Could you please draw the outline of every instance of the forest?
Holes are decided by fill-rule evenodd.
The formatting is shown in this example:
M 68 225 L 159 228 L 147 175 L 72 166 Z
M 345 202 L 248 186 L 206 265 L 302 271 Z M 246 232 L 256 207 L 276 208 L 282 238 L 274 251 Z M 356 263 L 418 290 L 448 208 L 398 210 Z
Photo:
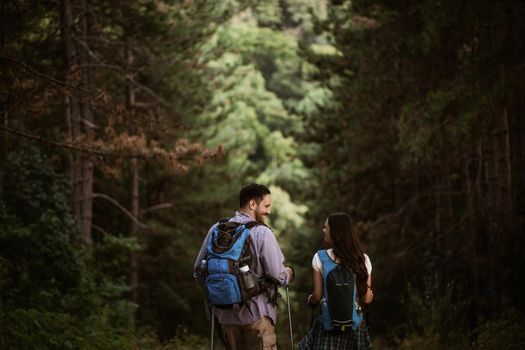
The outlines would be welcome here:
M 237 211 L 240 187 L 253 182 L 267 185 L 272 193 L 272 212 L 268 222 L 297 278 L 289 287 L 295 345 L 307 334 L 313 314 L 306 300 L 312 288 L 312 255 L 323 247 L 322 228 L 328 214 L 343 211 L 352 214 L 365 252 L 370 256 L 375 300 L 368 309 L 370 334 L 375 349 L 525 349 L 525 281 L 522 277 L 525 253 L 525 2 L 518 0 L 129 0 L 1 0 L 0 5 L 0 349 L 209 349 L 211 325 L 205 314 L 205 295 L 192 278 L 194 261 L 211 224 Z M 291 348 L 286 297 L 278 305 L 277 342 L 280 349 Z M 216 348 L 224 348 L 216 332 Z

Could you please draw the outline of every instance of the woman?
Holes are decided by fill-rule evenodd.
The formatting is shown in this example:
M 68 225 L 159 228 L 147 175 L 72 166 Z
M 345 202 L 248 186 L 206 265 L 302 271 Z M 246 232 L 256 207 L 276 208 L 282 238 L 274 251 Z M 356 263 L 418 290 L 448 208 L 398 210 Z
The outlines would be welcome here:
M 329 257 L 337 264 L 349 268 L 355 275 L 358 302 L 362 308 L 373 301 L 373 293 L 371 287 L 371 277 L 372 267 L 369 257 L 363 253 L 350 216 L 345 213 L 334 213 L 329 216 L 324 224 L 323 233 L 324 240 L 329 247 L 327 251 Z M 320 323 L 317 319 L 314 326 L 303 340 L 299 344 L 299 349 L 371 349 L 371 342 L 366 324 L 364 320 L 356 331 L 348 331 L 344 333 L 337 333 L 324 330 Z M 323 297 L 323 267 L 318 252 L 312 259 L 313 275 L 313 291 L 308 299 L 308 303 L 313 306 L 319 304 Z

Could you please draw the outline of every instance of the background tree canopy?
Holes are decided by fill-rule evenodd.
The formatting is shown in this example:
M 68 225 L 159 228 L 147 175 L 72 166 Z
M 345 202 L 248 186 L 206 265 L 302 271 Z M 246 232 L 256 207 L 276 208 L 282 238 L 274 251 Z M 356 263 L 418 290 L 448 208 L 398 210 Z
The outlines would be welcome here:
M 295 339 L 300 340 L 310 325 L 311 311 L 304 301 L 311 288 L 311 257 L 322 245 L 321 228 L 328 213 L 346 210 L 355 218 L 363 246 L 372 260 L 375 301 L 369 310 L 371 335 L 376 349 L 521 349 L 525 340 L 522 278 L 525 222 L 525 41 L 525 4 L 517 0 L 486 1 L 288 0 L 171 1 L 163 0 L 116 1 L 84 0 L 36 1 L 6 0 L 0 3 L 0 349 L 192 349 L 209 347 L 209 324 L 204 314 L 203 295 L 192 279 L 194 258 L 210 225 L 235 211 L 239 188 L 253 181 L 269 185 L 273 195 L 273 208 L 269 223 L 297 277 L 291 289 Z M 279 311 L 278 345 L 289 348 L 286 305 L 281 299 Z

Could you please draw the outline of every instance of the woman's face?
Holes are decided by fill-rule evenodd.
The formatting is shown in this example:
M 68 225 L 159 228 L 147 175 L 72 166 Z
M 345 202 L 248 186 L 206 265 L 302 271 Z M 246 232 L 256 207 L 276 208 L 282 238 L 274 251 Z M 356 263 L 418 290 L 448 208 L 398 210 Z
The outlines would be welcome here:
M 330 235 L 330 230 L 328 220 L 327 218 L 326 220 L 322 231 L 323 233 L 324 242 L 328 244 L 329 245 L 331 245 L 333 242 Z

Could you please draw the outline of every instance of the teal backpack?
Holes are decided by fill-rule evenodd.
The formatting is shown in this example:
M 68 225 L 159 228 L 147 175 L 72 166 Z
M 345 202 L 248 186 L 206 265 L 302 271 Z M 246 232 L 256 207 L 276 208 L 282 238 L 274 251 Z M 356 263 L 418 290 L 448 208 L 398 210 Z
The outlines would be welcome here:
M 318 254 L 323 267 L 323 299 L 321 302 L 321 312 L 319 318 L 324 331 L 346 332 L 350 330 L 356 331 L 363 320 L 363 312 L 357 301 L 357 293 L 355 281 L 355 274 L 336 263 L 329 257 L 327 250 L 319 250 Z

